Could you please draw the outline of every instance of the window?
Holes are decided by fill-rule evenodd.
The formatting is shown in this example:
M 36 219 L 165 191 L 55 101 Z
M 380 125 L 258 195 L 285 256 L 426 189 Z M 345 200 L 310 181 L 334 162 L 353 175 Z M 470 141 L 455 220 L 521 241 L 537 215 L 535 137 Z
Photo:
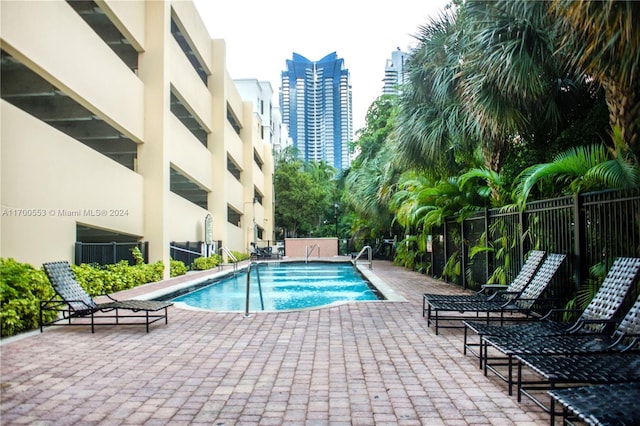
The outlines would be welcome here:
M 94 31 L 114 52 L 132 71 L 136 72 L 138 68 L 138 53 L 122 33 L 118 29 L 100 7 L 93 0 L 85 1 L 73 1 L 67 0 L 67 2 Z
M 239 122 L 233 111 L 228 103 L 227 104 L 227 119 L 228 121 L 232 126 L 237 134 L 240 135 L 240 132 L 242 127 Z
M 174 92 L 172 88 L 170 96 L 170 110 L 193 135 L 207 148 L 207 139 L 208 133 L 202 126 L 195 116 L 190 110 L 185 102 L 181 101 L 179 97 Z
M 240 169 L 234 161 L 229 157 L 227 157 L 227 169 L 239 182 L 241 178 L 241 171 Z
M 98 114 L 89 110 L 77 102 L 66 93 L 45 79 L 15 58 L 2 50 L 0 54 L 0 79 L 2 83 L 1 98 L 63 133 L 102 154 L 129 169 L 135 171 L 137 155 L 137 144 L 101 118 Z
M 230 206 L 227 206 L 227 221 L 232 224 L 238 227 L 242 227 L 242 214 Z
M 254 162 L 257 164 L 260 169 L 261 170 L 262 170 L 263 164 L 263 162 L 256 151 L 254 149 Z
M 263 196 L 254 186 L 254 200 L 260 204 L 261 206 L 263 202 Z
M 187 34 L 179 23 L 179 22 L 172 9 L 171 28 L 171 32 L 175 39 L 204 84 L 207 85 L 208 74 L 201 62 L 196 53 L 196 49 L 192 47 L 191 41 L 187 38 Z
M 172 166 L 170 169 L 170 190 L 191 202 L 205 209 L 208 209 L 208 191 L 202 188 L 182 172 Z

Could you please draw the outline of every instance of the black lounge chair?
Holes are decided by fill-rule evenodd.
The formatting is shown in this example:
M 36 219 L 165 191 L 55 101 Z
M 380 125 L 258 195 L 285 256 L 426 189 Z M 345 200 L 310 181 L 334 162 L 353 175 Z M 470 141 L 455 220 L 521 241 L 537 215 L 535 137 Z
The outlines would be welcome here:
M 636 378 L 635 382 L 609 384 L 560 389 L 556 389 L 549 391 L 552 401 L 556 401 L 563 406 L 563 424 L 567 424 L 571 420 L 576 419 L 590 425 L 640 425 L 640 381 Z M 636 372 L 640 370 L 640 365 L 636 365 Z M 556 420 L 552 415 L 552 421 Z
M 640 272 L 640 258 L 633 258 L 621 257 L 616 259 L 608 272 L 597 293 L 575 322 L 571 323 L 551 320 L 552 315 L 557 315 L 569 310 L 551 310 L 537 321 L 520 324 L 501 326 L 472 321 L 464 321 L 465 328 L 463 348 L 465 355 L 468 351 L 478 356 L 482 368 L 483 357 L 482 338 L 489 335 L 505 337 L 516 336 L 545 336 L 587 332 L 588 333 L 600 332 L 617 317 L 628 295 Z M 479 335 L 479 343 L 469 343 L 469 329 Z M 473 350 L 475 346 L 479 347 L 477 352 Z
M 544 291 L 548 286 L 555 274 L 567 255 L 553 253 L 548 255 L 530 282 L 521 293 L 512 299 L 463 302 L 452 302 L 444 300 L 426 300 L 427 326 L 434 322 L 436 335 L 439 333 L 439 328 L 463 328 L 464 324 L 441 326 L 440 321 L 464 320 L 470 317 L 462 315 L 466 312 L 475 313 L 477 317 L 481 312 L 486 314 L 485 322 L 498 321 L 503 325 L 505 313 L 518 313 L 530 318 L 532 314 L 532 309 L 535 303 L 539 301 Z M 440 312 L 456 312 L 461 314 L 452 314 L 441 315 Z M 498 318 L 492 318 L 490 314 L 499 314 Z
M 569 386 L 606 384 L 608 385 L 633 381 L 640 382 L 640 353 L 611 353 L 607 354 L 559 355 L 529 355 L 517 356 L 520 362 L 518 368 L 518 402 L 521 402 L 522 394 L 526 396 L 545 411 L 551 415 L 551 424 L 555 424 L 555 416 L 562 413 L 556 411 L 555 401 L 552 395 L 548 407 L 542 399 L 549 394 Z M 621 398 L 616 400 L 608 399 L 599 402 L 600 409 L 606 404 L 611 411 L 626 399 Z M 531 369 L 535 376 L 524 380 L 523 367 L 527 367 Z M 633 401 L 637 404 L 638 398 Z
M 94 334 L 96 325 L 141 325 L 143 319 L 146 326 L 146 331 L 149 332 L 149 325 L 163 319 L 168 323 L 168 313 L 167 308 L 173 304 L 172 302 L 139 300 L 131 300 L 119 301 L 105 294 L 112 302 L 102 303 L 96 303 L 91 297 L 80 285 L 76 280 L 73 271 L 67 261 L 45 263 L 43 267 L 56 293 L 52 299 L 40 303 L 40 331 L 43 331 L 44 326 L 53 325 L 86 325 L 86 324 L 70 321 L 74 318 L 90 318 L 91 330 Z M 43 311 L 59 311 L 59 317 L 51 322 L 43 323 Z M 139 321 L 123 322 L 120 319 L 132 319 L 137 317 Z M 136 314 L 122 314 L 120 310 L 130 311 Z M 110 320 L 102 323 L 103 318 Z M 114 311 L 116 313 L 101 314 Z
M 423 316 L 424 316 L 427 301 L 433 301 L 466 302 L 493 300 L 499 300 L 498 297 L 514 297 L 521 293 L 533 277 L 541 263 L 545 255 L 545 251 L 536 250 L 532 250 L 529 254 L 519 273 L 509 285 L 489 284 L 483 285 L 480 290 L 473 294 L 456 295 L 446 294 L 427 293 L 423 294 Z
M 259 247 L 252 242 L 251 244 L 251 248 L 248 249 L 251 257 L 251 260 L 255 260 L 268 259 L 278 258 L 277 254 L 273 254 L 271 247 L 263 248 Z
M 640 333 L 640 298 L 639 296 L 613 333 L 571 334 L 544 336 L 530 336 L 522 335 L 505 337 L 497 336 L 484 336 L 484 373 L 491 371 L 504 380 L 508 382 L 510 396 L 512 392 L 514 360 L 523 359 L 525 355 L 573 355 L 607 353 L 623 352 L 637 349 Z M 488 351 L 490 347 L 503 354 L 507 361 L 493 364 L 489 363 Z M 500 365 L 508 367 L 507 376 L 501 373 L 498 369 Z

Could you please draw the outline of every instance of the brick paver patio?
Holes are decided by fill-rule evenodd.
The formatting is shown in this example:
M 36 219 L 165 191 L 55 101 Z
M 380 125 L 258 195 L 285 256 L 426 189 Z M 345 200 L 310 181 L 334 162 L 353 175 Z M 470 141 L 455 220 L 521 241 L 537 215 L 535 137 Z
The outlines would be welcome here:
M 491 376 L 483 376 L 476 359 L 462 353 L 462 331 L 445 330 L 437 337 L 421 314 L 421 294 L 425 292 L 455 292 L 456 288 L 378 260 L 372 272 L 407 300 L 403 302 L 358 302 L 335 307 L 294 312 L 254 313 L 247 319 L 242 313 L 219 313 L 170 308 L 169 325 L 155 324 L 147 335 L 142 326 L 98 327 L 94 335 L 86 327 L 58 327 L 3 342 L 0 351 L 1 392 L 0 421 L 2 425 L 30 424 L 45 425 L 167 425 L 469 425 L 548 425 L 549 416 L 529 402 L 518 403 L 506 393 L 506 384 Z

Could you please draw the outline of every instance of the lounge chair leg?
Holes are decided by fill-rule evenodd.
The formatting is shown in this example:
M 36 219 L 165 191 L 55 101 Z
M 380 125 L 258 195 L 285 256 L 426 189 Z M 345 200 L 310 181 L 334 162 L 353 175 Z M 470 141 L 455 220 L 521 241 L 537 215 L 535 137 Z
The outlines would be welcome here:
M 463 348 L 463 354 L 466 355 L 467 353 L 467 336 L 468 334 L 467 329 L 468 329 L 466 325 L 465 324 L 464 331 L 464 338 L 463 343 L 464 341 Z
M 484 376 L 487 376 L 488 360 L 488 346 L 485 341 L 481 350 L 482 350 L 484 355 L 484 365 L 483 363 Z M 480 363 L 482 364 L 483 362 L 482 355 L 481 358 Z
M 517 382 L 517 402 L 520 403 L 522 399 L 522 363 L 518 362 Z
M 510 354 L 508 357 L 508 395 L 512 397 L 513 377 L 513 373 L 512 375 L 513 369 L 513 358 Z
M 550 405 L 550 425 L 554 425 L 555 423 L 555 400 L 552 396 L 550 399 L 551 400 Z M 555 387 L 553 381 L 551 384 L 551 390 L 555 389 L 553 388 Z

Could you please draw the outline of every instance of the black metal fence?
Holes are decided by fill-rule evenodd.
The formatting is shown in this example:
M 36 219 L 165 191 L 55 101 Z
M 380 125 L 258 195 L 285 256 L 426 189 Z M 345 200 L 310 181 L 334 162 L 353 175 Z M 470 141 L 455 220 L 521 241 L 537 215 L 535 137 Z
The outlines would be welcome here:
M 145 263 L 148 263 L 148 242 L 119 242 L 93 243 L 75 242 L 75 264 L 79 265 L 83 263 L 90 264 L 97 264 L 101 265 L 114 264 L 124 260 L 128 261 L 130 265 L 135 265 L 135 260 L 132 254 L 132 250 L 137 247 L 140 250 Z
M 203 256 L 204 242 L 200 241 L 194 242 L 170 242 L 170 257 L 175 260 L 181 261 L 187 266 L 191 265 L 196 258 Z
M 441 227 L 432 229 L 430 251 L 427 255 L 431 275 L 459 285 L 465 288 L 477 288 L 491 277 L 495 280 L 508 283 L 518 273 L 528 250 L 535 249 L 567 254 L 567 259 L 550 287 L 550 297 L 567 301 L 590 277 L 590 268 L 607 270 L 616 258 L 621 256 L 640 257 L 640 190 L 625 191 L 604 191 L 531 202 L 527 204 L 524 211 L 515 210 L 489 209 L 462 220 L 456 217 L 448 218 Z

